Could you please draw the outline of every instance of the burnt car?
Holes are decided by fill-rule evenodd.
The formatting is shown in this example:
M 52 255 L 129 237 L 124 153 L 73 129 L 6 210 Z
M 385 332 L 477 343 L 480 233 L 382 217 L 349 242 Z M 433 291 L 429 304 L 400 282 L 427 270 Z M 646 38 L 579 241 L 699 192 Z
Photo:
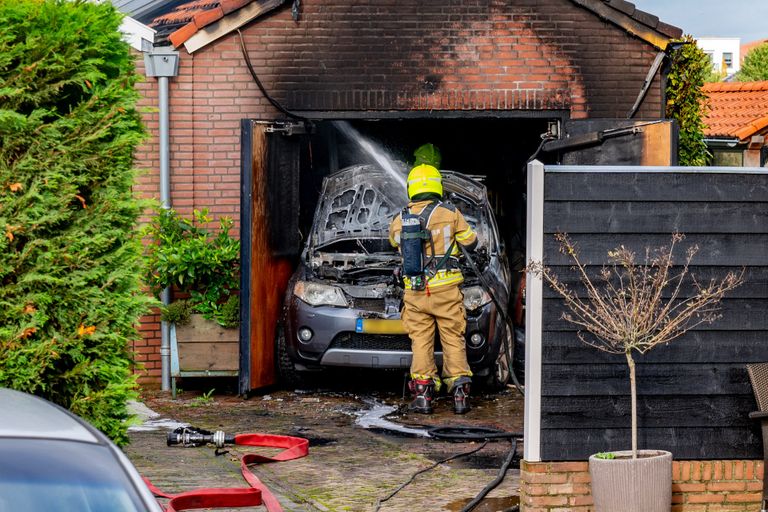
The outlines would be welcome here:
M 287 385 L 302 386 L 309 372 L 335 367 L 408 369 L 412 356 L 410 340 L 401 321 L 403 286 L 397 272 L 402 262 L 398 251 L 390 245 L 388 238 L 389 222 L 408 203 L 403 181 L 373 165 L 358 165 L 341 170 L 325 178 L 313 221 L 299 265 L 289 284 L 286 294 L 283 314 L 276 338 L 279 377 Z M 467 357 L 477 381 L 483 381 L 496 389 L 504 387 L 510 378 L 509 362 L 514 350 L 512 329 L 508 329 L 490 296 L 466 259 L 462 257 L 462 270 L 466 279 L 462 285 L 467 318 L 466 337 Z M 494 215 L 488 201 L 486 187 L 477 179 L 451 171 L 441 171 L 443 175 L 444 199 L 453 202 L 477 233 L 479 244 L 488 253 L 482 276 L 499 302 L 506 306 L 510 291 L 510 274 Z M 439 335 L 436 329 L 436 359 L 439 367 L 443 361 Z

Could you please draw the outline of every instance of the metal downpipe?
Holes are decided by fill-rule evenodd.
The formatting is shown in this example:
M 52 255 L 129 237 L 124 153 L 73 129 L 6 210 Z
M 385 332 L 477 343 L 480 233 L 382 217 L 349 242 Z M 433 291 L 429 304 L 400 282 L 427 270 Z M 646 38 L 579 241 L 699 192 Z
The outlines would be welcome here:
M 177 76 L 179 67 L 179 54 L 171 47 L 151 47 L 143 54 L 147 77 L 156 77 L 158 81 L 159 124 L 160 199 L 162 208 L 167 209 L 171 208 L 170 172 L 170 154 L 169 135 L 170 131 L 169 112 L 169 78 Z M 161 343 L 160 348 L 161 370 L 161 390 L 166 391 L 171 390 L 171 358 L 170 325 L 166 321 L 161 321 Z M 161 300 L 164 305 L 170 304 L 170 289 L 166 288 L 161 294 Z
M 171 208 L 170 183 L 169 123 L 169 94 L 168 77 L 162 75 L 158 78 L 159 98 L 159 138 L 160 160 L 160 199 L 162 208 L 167 209 Z M 166 391 L 171 389 L 170 375 L 171 357 L 170 334 L 170 326 L 168 322 L 163 320 L 161 324 L 161 344 L 160 348 L 161 368 L 161 390 Z M 165 288 L 161 294 L 161 301 L 166 307 L 170 302 L 170 288 Z

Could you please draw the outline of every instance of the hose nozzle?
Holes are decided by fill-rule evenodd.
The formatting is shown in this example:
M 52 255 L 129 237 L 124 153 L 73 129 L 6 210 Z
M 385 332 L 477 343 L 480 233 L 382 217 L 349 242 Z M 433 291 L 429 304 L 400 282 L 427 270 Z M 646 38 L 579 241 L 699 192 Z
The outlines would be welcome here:
M 212 444 L 218 448 L 222 448 L 227 444 L 235 444 L 235 436 L 231 435 L 227 435 L 222 431 L 218 431 L 212 432 L 192 427 L 180 427 L 167 434 L 167 446 L 180 445 L 187 447 L 196 447 L 208 444 Z

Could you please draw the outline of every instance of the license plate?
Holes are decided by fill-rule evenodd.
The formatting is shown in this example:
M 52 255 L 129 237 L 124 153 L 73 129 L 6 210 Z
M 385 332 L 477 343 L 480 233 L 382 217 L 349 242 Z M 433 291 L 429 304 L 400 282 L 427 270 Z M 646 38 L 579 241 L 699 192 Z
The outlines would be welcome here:
M 356 322 L 356 333 L 383 334 L 407 334 L 402 321 L 398 319 L 394 320 L 380 319 L 365 319 L 359 318 Z

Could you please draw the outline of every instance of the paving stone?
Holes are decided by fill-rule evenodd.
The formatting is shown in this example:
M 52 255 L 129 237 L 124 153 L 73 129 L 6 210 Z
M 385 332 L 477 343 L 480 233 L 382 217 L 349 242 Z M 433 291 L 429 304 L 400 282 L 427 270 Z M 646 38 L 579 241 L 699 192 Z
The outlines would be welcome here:
M 286 512 L 341 511 L 374 511 L 377 500 L 389 494 L 418 471 L 452 455 L 471 450 L 481 444 L 408 437 L 364 429 L 355 425 L 356 413 L 367 408 L 371 397 L 333 392 L 298 393 L 272 390 L 268 399 L 258 396 L 245 400 L 232 396 L 215 396 L 213 400 L 203 400 L 186 392 L 175 401 L 159 393 L 145 397 L 145 404 L 165 417 L 209 430 L 223 430 L 228 433 L 263 433 L 301 436 L 310 439 L 310 454 L 305 458 L 284 462 L 255 465 L 250 470 L 276 494 Z M 203 487 L 239 487 L 247 485 L 240 474 L 239 456 L 251 452 L 272 455 L 281 450 L 240 446 L 232 447 L 227 455 L 215 456 L 211 447 L 191 448 L 166 446 L 166 430 L 130 432 L 131 443 L 125 451 L 140 471 L 162 490 L 172 493 Z M 393 498 L 381 505 L 380 511 L 398 512 L 458 510 L 494 479 L 511 445 L 508 441 L 490 442 L 478 453 L 443 464 L 419 476 Z M 450 413 L 448 403 L 438 403 L 438 413 L 428 417 L 394 416 L 393 421 L 412 424 L 494 426 L 513 431 L 522 430 L 522 399 L 512 392 L 475 398 L 475 410 L 466 416 L 457 417 Z M 519 471 L 511 468 L 502 484 L 489 494 L 488 506 L 475 508 L 476 512 L 505 510 L 519 494 Z M 397 396 L 379 394 L 378 401 L 391 404 L 402 403 Z M 258 507 L 235 509 L 241 511 L 265 509 Z M 507 504 L 495 509 L 493 503 Z

